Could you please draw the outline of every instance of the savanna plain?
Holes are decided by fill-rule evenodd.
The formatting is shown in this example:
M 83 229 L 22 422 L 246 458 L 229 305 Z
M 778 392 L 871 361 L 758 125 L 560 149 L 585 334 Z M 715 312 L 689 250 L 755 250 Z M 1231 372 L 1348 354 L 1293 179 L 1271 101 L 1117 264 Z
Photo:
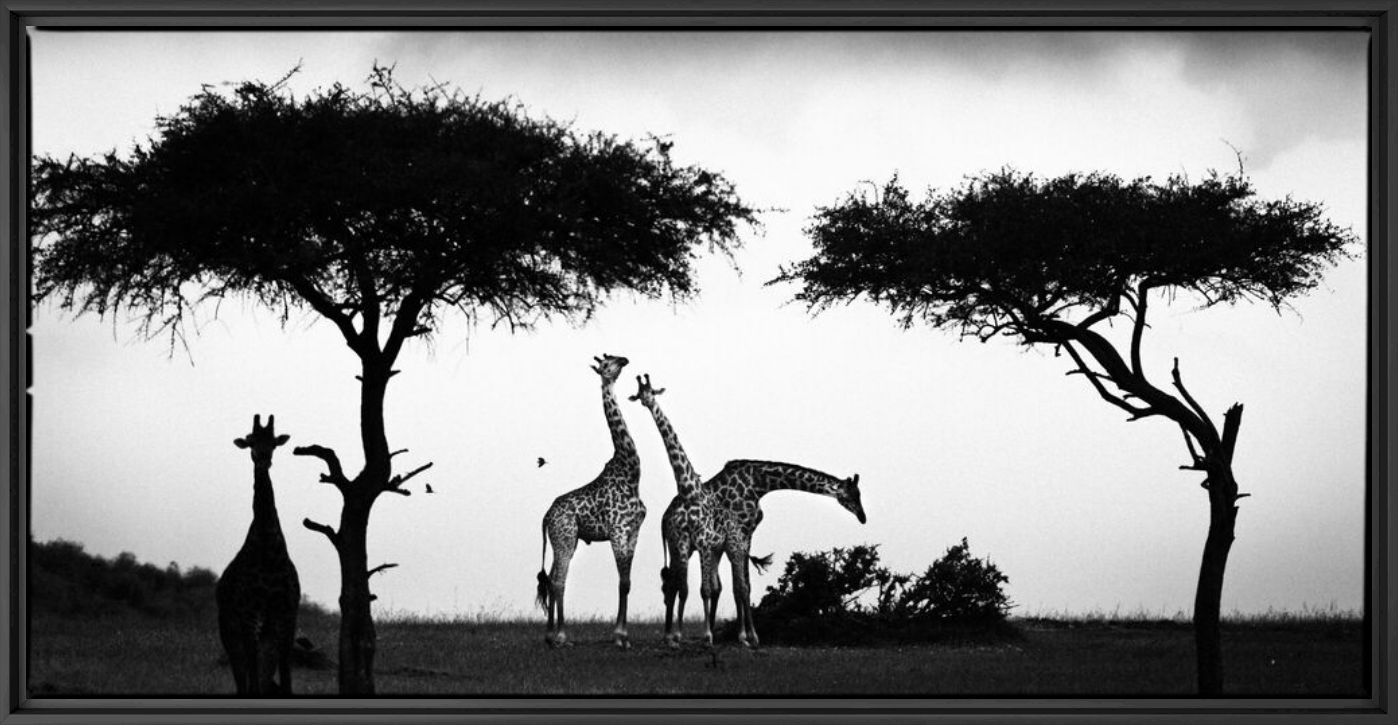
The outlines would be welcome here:
M 1011 619 L 1009 632 L 990 641 L 851 647 L 770 645 L 752 652 L 725 642 L 711 650 L 691 637 L 677 650 L 661 644 L 662 623 L 633 623 L 631 650 L 620 651 L 612 644 L 609 621 L 576 622 L 572 627 L 575 645 L 552 650 L 543 643 L 543 621 L 385 619 L 378 623 L 377 690 L 380 695 L 669 696 L 687 695 L 1090 696 L 1191 696 L 1195 693 L 1193 635 L 1186 621 L 1098 617 Z M 211 615 L 167 619 L 134 613 L 98 617 L 35 616 L 30 620 L 28 674 L 30 696 L 171 695 L 232 696 L 233 686 Z M 1227 690 L 1235 696 L 1364 697 L 1364 629 L 1359 618 L 1318 614 L 1314 616 L 1270 615 L 1231 619 L 1224 624 Z M 323 663 L 294 669 L 293 688 L 297 696 L 335 696 L 336 670 Z M 336 616 L 314 612 L 302 616 L 301 633 L 333 657 L 338 627 Z

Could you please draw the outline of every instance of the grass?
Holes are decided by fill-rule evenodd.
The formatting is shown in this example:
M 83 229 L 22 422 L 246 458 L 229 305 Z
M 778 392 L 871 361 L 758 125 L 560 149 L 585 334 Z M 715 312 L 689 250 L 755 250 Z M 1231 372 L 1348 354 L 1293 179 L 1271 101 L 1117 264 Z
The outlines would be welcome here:
M 660 645 L 661 623 L 632 624 L 633 649 L 621 652 L 612 646 L 608 621 L 570 623 L 572 646 L 554 650 L 543 645 L 543 620 L 506 621 L 385 618 L 378 622 L 377 688 L 380 695 L 535 695 L 664 695 L 1067 696 L 1191 696 L 1194 692 L 1194 647 L 1189 623 L 1174 618 L 1034 616 L 1014 620 L 1022 635 L 987 644 L 856 647 L 766 647 L 754 653 L 725 642 L 712 652 L 692 640 L 677 651 Z M 234 690 L 211 617 L 165 620 L 126 614 L 109 618 L 35 617 L 30 626 L 29 684 L 33 696 L 190 695 L 227 696 Z M 1226 689 L 1230 696 L 1303 697 L 1363 697 L 1363 626 L 1351 613 L 1306 617 L 1279 613 L 1224 622 Z M 339 625 L 333 615 L 310 613 L 302 617 L 302 632 L 333 657 Z M 292 682 L 297 695 L 335 695 L 335 670 L 296 669 Z

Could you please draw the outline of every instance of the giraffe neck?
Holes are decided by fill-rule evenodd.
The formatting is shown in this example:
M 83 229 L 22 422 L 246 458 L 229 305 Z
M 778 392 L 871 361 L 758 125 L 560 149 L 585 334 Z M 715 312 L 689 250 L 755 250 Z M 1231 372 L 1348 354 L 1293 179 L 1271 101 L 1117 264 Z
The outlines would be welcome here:
M 750 481 L 751 489 L 750 498 L 757 499 L 775 490 L 793 490 L 831 496 L 843 479 L 798 465 L 777 462 L 740 460 L 731 462 L 725 467 L 729 472 L 738 474 L 737 479 Z
M 633 462 L 637 460 L 637 451 L 613 392 L 613 382 L 604 380 L 602 384 L 602 395 L 604 412 L 610 431 L 614 448 L 614 458 L 622 459 Z
M 249 531 L 249 540 L 256 538 L 260 540 L 282 541 L 282 534 L 269 472 L 270 464 L 254 463 L 254 480 L 253 521 Z
M 692 467 L 673 427 L 657 403 L 652 400 L 649 407 L 666 448 L 667 453 L 680 495 L 684 497 L 692 497 L 699 489 L 702 482 Z

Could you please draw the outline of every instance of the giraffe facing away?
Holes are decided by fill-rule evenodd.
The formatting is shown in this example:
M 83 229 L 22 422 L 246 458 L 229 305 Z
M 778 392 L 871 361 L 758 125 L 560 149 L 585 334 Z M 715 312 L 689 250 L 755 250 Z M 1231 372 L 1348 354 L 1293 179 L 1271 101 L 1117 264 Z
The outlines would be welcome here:
M 563 604 L 569 565 L 578 542 L 610 541 L 619 574 L 618 607 L 614 637 L 615 645 L 624 648 L 631 646 L 627 635 L 627 609 L 632 561 L 646 509 L 639 495 L 640 463 L 634 443 L 613 393 L 613 385 L 629 361 L 621 356 L 604 355 L 596 358 L 592 368 L 601 378 L 603 408 L 614 446 L 614 454 L 594 481 L 554 499 L 541 521 L 543 548 L 537 588 L 537 602 L 548 614 L 546 641 L 553 646 L 567 645 Z M 551 541 L 555 560 L 548 574 L 544 566 Z
M 755 460 L 734 460 L 728 462 L 718 474 L 704 483 L 704 487 L 726 513 L 732 527 L 728 555 L 732 568 L 733 586 L 740 643 L 750 647 L 758 647 L 758 640 L 751 614 L 751 587 L 747 562 L 752 561 L 761 571 L 770 561 L 770 557 L 760 559 L 750 556 L 752 536 L 763 517 L 759 501 L 765 494 L 778 490 L 793 490 L 829 496 L 854 515 L 861 525 L 867 520 L 862 506 L 858 474 L 842 479 L 819 471 L 794 464 Z
M 733 544 L 739 531 L 711 489 L 707 488 L 692 467 L 673 427 L 655 399 L 666 389 L 654 390 L 647 375 L 637 377 L 638 391 L 630 400 L 638 400 L 650 410 L 667 452 L 678 490 L 662 518 L 662 535 L 669 562 L 661 569 L 662 589 L 666 606 L 666 624 L 665 641 L 672 646 L 677 646 L 682 634 L 683 610 L 688 591 L 687 576 L 689 558 L 695 553 L 699 554 L 701 569 L 700 595 L 704 613 L 706 642 L 711 646 L 721 584 L 717 571 L 719 559 L 727 553 L 733 562 L 739 554 Z
M 269 415 L 267 426 L 260 425 L 260 416 L 254 416 L 252 433 L 233 441 L 237 447 L 249 450 L 253 464 L 253 519 L 242 547 L 223 572 L 216 586 L 216 596 L 220 637 L 228 656 L 239 696 L 291 695 L 290 656 L 295 635 L 300 593 L 297 571 L 288 554 L 277 512 L 269 471 L 274 450 L 288 441 L 289 435 L 275 435 L 274 416 Z M 274 669 L 279 674 L 280 684 L 273 682 Z

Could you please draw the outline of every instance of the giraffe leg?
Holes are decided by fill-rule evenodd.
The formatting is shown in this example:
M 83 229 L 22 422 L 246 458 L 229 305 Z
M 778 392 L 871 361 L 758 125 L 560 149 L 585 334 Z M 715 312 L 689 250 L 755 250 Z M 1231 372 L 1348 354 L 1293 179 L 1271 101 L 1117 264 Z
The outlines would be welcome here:
M 627 536 L 626 540 L 620 542 L 613 540 L 612 544 L 619 576 L 618 591 L 618 611 L 614 633 L 614 643 L 623 650 L 631 647 L 627 633 L 627 608 L 629 592 L 631 587 L 631 569 L 635 543 L 639 529 L 635 529 Z
M 714 552 L 703 549 L 699 551 L 701 570 L 701 584 L 700 588 L 701 604 L 704 613 L 705 627 L 705 639 L 708 646 L 713 646 L 714 642 L 713 630 L 714 624 L 712 613 L 716 611 L 716 599 L 720 592 L 717 587 L 718 579 L 716 572 L 717 558 Z
M 670 642 L 674 631 L 674 612 L 678 587 L 674 580 L 677 571 L 669 567 L 662 569 L 662 592 L 665 605 L 665 628 L 662 640 L 666 642 Z
M 689 553 L 687 548 L 683 550 L 673 543 L 666 541 L 665 547 L 670 555 L 670 565 L 661 571 L 660 592 L 665 595 L 665 632 L 664 641 L 671 647 L 679 647 L 679 640 L 684 637 L 685 617 L 685 599 L 689 594 Z
M 237 695 L 241 696 L 250 695 L 250 669 L 248 663 L 249 658 L 240 645 L 236 654 L 230 653 L 230 663 L 232 667 Z
M 577 538 L 563 540 L 555 539 L 554 550 L 554 561 L 550 577 L 551 588 L 550 621 L 557 624 L 546 637 L 546 641 L 553 646 L 563 646 L 568 643 L 565 629 L 564 602 L 567 575 L 571 559 L 575 551 Z
M 752 613 L 750 573 L 750 568 L 745 557 L 743 571 L 743 620 L 746 633 L 748 646 L 755 650 L 759 647 L 759 642 Z
M 717 627 L 717 611 L 720 601 L 722 590 L 722 585 L 718 570 L 720 563 L 720 555 L 716 553 L 713 558 L 712 565 L 712 593 L 709 604 L 709 610 L 707 619 L 710 643 L 713 644 L 713 633 Z
M 749 640 L 747 632 L 749 624 L 748 613 L 745 605 L 748 594 L 748 590 L 745 579 L 747 555 L 735 556 L 733 552 L 729 552 L 733 587 L 733 595 L 735 606 L 736 627 L 740 644 L 747 646 L 754 646 Z
M 671 545 L 670 550 L 670 585 L 667 603 L 667 621 L 666 640 L 672 648 L 678 647 L 683 635 L 683 614 L 688 592 L 688 565 L 692 550 Z M 677 600 L 675 623 L 673 631 L 669 625 L 669 602 Z
M 230 618 L 225 612 L 221 612 L 219 624 L 221 638 L 235 683 L 235 693 L 240 696 L 247 694 L 246 665 L 246 655 L 243 648 L 241 635 L 236 632 Z
M 244 673 L 246 685 L 245 693 L 251 696 L 262 696 L 262 681 L 261 658 L 258 649 L 258 636 L 253 630 L 244 636 L 245 655 L 244 659 L 245 667 Z
M 292 694 L 292 675 L 291 658 L 295 635 L 295 629 L 294 624 L 289 632 L 283 632 L 279 647 L 278 657 L 279 683 L 280 694 L 288 696 Z
M 277 633 L 264 630 L 258 640 L 256 659 L 258 663 L 258 694 L 265 696 L 274 696 L 280 694 L 278 686 L 274 679 L 279 663 L 280 638 Z

